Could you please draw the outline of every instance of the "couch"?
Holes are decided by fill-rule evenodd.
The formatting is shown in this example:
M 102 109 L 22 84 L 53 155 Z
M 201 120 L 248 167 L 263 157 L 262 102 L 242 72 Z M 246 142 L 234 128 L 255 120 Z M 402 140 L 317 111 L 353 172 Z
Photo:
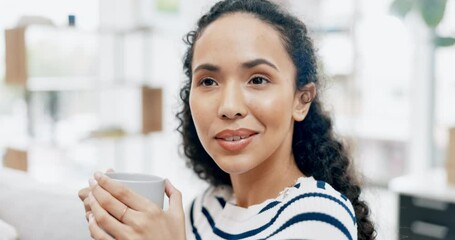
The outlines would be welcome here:
M 78 198 L 77 192 L 70 192 L 62 186 L 56 186 L 37 182 L 24 172 L 16 170 L 0 167 L 0 240 L 10 240 L 14 239 L 27 240 L 82 240 L 91 239 L 89 234 L 82 204 Z

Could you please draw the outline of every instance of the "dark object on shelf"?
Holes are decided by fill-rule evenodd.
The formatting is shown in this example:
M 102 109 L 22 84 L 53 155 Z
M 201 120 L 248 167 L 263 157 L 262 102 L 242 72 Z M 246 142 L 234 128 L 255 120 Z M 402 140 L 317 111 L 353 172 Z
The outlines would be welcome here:
M 22 150 L 13 148 L 8 148 L 4 157 L 3 162 L 3 166 L 5 167 L 23 171 L 27 172 L 28 168 L 28 155 L 27 151 Z
M 447 153 L 446 166 L 447 178 L 448 184 L 455 186 L 455 128 L 451 128 L 449 131 L 449 140 L 447 146 Z
M 432 240 L 436 239 L 449 240 L 455 239 L 455 187 L 448 184 L 446 180 L 446 173 L 444 169 L 439 168 L 437 169 L 431 169 L 421 172 L 398 177 L 392 180 L 389 185 L 390 189 L 399 194 L 399 239 L 420 240 Z
M 27 70 L 26 61 L 25 34 L 25 28 L 21 28 L 9 29 L 5 31 L 5 37 L 6 53 L 5 51 L 6 59 L 6 68 L 5 72 L 6 82 L 10 84 L 25 86 L 26 84 L 28 75 Z
M 156 88 L 152 88 L 145 86 L 142 89 L 142 133 L 147 134 L 153 132 L 162 130 L 162 89 Z
M 451 240 L 455 239 L 455 204 L 432 199 L 428 199 L 412 196 L 400 194 L 400 210 L 399 231 L 400 239 L 425 240 L 441 239 L 446 240 Z
M 71 26 L 75 26 L 76 24 L 76 19 L 75 15 L 68 15 L 68 25 Z

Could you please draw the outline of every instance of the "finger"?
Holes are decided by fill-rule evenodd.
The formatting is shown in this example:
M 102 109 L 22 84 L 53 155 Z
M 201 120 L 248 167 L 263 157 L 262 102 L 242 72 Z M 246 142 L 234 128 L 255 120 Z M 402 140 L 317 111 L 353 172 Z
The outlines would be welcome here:
M 138 215 L 138 211 L 135 210 L 128 207 L 128 214 L 129 215 L 125 214 L 125 209 L 127 205 L 121 202 L 100 186 L 96 186 L 92 192 L 92 193 L 100 206 L 111 215 L 119 221 L 131 226 L 135 224 L 134 222 Z
M 90 188 L 84 188 L 80 190 L 79 189 L 78 195 L 80 199 L 80 200 L 84 201 L 87 197 L 89 192 L 90 192 Z
M 152 203 L 146 198 L 131 190 L 122 184 L 108 177 L 100 172 L 95 172 L 95 178 L 100 186 L 106 191 L 121 202 L 125 204 L 130 208 L 139 211 L 146 211 L 150 209 L 151 205 L 155 206 L 156 208 L 160 208 Z
M 91 210 L 90 206 L 90 202 L 88 197 L 83 201 L 84 205 L 84 206 L 86 213 L 90 211 Z M 88 218 L 87 219 L 88 221 Z
M 85 188 L 82 188 L 78 193 L 79 198 L 83 201 L 87 198 L 88 195 L 91 190 L 92 187 L 98 183 L 93 179 L 89 179 L 89 187 Z
M 95 219 L 98 226 L 105 230 L 109 233 L 117 238 L 123 236 L 124 233 L 125 235 L 126 230 L 124 226 L 121 222 L 115 218 L 104 209 L 101 206 L 97 200 L 93 195 L 94 194 L 89 194 L 90 204 L 90 206 L 92 210 L 92 215 L 88 215 L 90 216 L 94 216 Z M 123 210 L 125 210 L 126 206 L 124 206 Z M 126 211 L 125 214 L 127 213 Z
M 87 222 L 89 222 L 89 218 L 92 213 L 91 211 L 87 211 L 86 214 L 86 218 Z
M 176 213 L 180 215 L 183 214 L 183 210 L 182 197 L 181 193 L 178 189 L 173 186 L 171 182 L 167 179 L 165 181 L 165 192 L 166 194 L 169 198 L 169 211 Z
M 123 222 L 128 223 L 126 222 L 125 222 L 124 211 L 127 206 L 123 203 L 114 197 L 108 192 L 101 187 L 99 186 L 93 189 L 92 193 L 98 203 L 102 208 L 119 221 Z
M 84 192 L 80 194 L 80 197 L 81 199 L 84 198 L 83 200 L 85 211 L 87 212 L 91 210 L 90 205 L 89 198 L 88 200 L 88 195 L 96 185 L 97 184 L 95 180 L 93 179 L 89 179 L 89 183 L 90 187 L 89 188 L 85 188 L 80 191 L 84 190 L 82 191 Z M 88 218 L 87 219 L 88 221 Z
M 99 227 L 97 223 L 93 214 L 92 213 L 89 217 L 89 230 L 92 238 L 94 239 L 113 240 L 115 239 L 113 238 L 102 229 Z
M 78 194 L 79 198 L 81 199 L 84 205 L 85 212 L 89 211 L 90 209 L 89 205 L 88 198 L 87 199 L 89 192 L 92 190 L 89 188 L 84 188 L 82 189 L 78 192 Z M 88 218 L 87 219 L 88 221 Z
M 93 187 L 97 185 L 97 181 L 94 179 L 90 178 L 89 181 L 89 188 L 90 190 L 94 188 Z

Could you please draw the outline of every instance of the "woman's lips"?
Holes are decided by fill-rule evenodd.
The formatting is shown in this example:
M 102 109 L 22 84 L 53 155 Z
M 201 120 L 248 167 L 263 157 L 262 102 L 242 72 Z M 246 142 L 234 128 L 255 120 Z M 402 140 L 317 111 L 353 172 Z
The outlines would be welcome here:
M 215 137 L 216 140 L 219 145 L 224 149 L 228 151 L 232 151 L 235 152 L 243 150 L 247 146 L 252 142 L 253 138 L 253 136 L 257 134 L 258 133 L 254 131 L 249 129 L 246 129 L 242 128 L 244 129 L 230 130 L 224 130 L 218 133 Z

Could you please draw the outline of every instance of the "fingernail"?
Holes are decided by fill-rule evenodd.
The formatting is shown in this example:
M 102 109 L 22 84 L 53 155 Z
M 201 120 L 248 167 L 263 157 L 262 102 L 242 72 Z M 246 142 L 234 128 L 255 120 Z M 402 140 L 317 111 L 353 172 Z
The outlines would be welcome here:
M 95 180 L 91 178 L 89 180 L 89 186 L 91 186 L 91 187 L 97 184 L 96 180 Z
M 104 174 L 98 171 L 96 172 L 95 172 L 94 176 L 96 180 L 99 180 L 102 176 Z
M 93 221 L 94 217 L 92 213 L 90 213 L 89 216 L 89 222 Z

